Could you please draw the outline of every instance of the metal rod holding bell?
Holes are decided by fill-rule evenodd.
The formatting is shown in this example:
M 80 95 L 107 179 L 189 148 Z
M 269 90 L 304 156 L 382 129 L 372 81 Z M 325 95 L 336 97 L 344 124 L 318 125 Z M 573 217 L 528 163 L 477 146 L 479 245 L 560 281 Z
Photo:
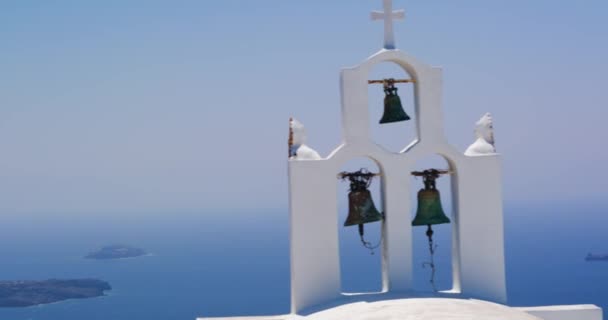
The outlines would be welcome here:
M 451 174 L 454 172 L 453 171 L 445 169 L 426 169 L 428 170 L 420 171 L 413 171 L 412 170 L 411 175 L 416 176 L 430 176 L 428 175 L 435 176 L 436 179 L 437 178 L 441 175 L 447 174 Z
M 412 79 L 398 79 L 388 78 L 390 79 L 374 80 L 368 80 L 368 84 L 386 84 L 390 82 L 392 79 L 392 83 L 415 83 L 416 81 Z
M 381 174 L 379 173 L 367 172 L 360 170 L 361 171 L 353 172 L 342 172 L 337 175 L 338 178 L 343 179 L 349 178 L 352 177 L 372 177 L 381 176 Z

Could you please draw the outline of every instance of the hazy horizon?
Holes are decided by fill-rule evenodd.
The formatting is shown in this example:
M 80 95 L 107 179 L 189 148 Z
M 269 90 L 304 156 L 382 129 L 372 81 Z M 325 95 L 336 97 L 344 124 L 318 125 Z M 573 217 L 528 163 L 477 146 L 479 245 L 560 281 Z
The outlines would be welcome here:
M 121 213 L 226 211 L 287 207 L 286 149 L 288 117 L 295 116 L 307 126 L 310 145 L 326 157 L 340 142 L 340 100 L 338 83 L 340 69 L 357 64 L 381 48 L 383 23 L 369 21 L 369 11 L 381 8 L 381 1 L 228 1 L 142 2 L 13 2 L 0 4 L 0 134 L 0 213 Z M 443 107 L 448 139 L 462 152 L 474 140 L 473 125 L 486 111 L 493 114 L 498 153 L 503 154 L 504 204 L 605 201 L 608 171 L 603 168 L 608 159 L 603 139 L 607 137 L 604 78 L 608 74 L 605 12 L 608 8 L 606 1 L 522 1 L 496 2 L 472 1 L 395 1 L 395 7 L 406 9 L 406 20 L 395 23 L 397 47 L 430 64 L 444 67 Z M 413 121 L 373 128 L 374 138 L 391 149 L 399 149 L 413 141 Z M 370 113 L 374 122 L 382 110 L 382 92 L 370 87 Z M 393 66 L 379 66 L 369 77 L 404 76 L 403 72 Z M 400 88 L 406 111 L 412 113 L 411 90 L 406 85 Z

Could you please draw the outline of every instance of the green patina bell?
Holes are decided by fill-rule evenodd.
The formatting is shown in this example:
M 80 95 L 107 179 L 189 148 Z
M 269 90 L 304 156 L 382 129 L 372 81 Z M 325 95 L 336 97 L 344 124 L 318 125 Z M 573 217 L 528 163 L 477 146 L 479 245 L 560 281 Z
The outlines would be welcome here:
M 423 267 L 429 266 L 431 269 L 431 276 L 430 281 L 433 291 L 437 292 L 435 281 L 435 268 L 434 257 L 436 246 L 433 241 L 433 234 L 432 225 L 450 223 L 450 219 L 445 214 L 442 208 L 439 191 L 436 188 L 436 180 L 440 175 L 449 173 L 450 171 L 433 169 L 429 169 L 421 172 L 411 172 L 415 176 L 422 176 L 425 187 L 418 192 L 418 207 L 415 218 L 412 222 L 412 226 L 427 226 L 426 234 L 428 241 L 430 257 L 430 261 L 424 263 Z
M 383 219 L 383 215 L 377 210 L 372 198 L 370 191 L 368 189 L 374 174 L 362 168 L 360 171 L 348 173 L 342 173 L 342 178 L 344 179 L 348 178 L 350 182 L 350 191 L 348 195 L 349 203 L 349 211 L 344 226 L 348 226 L 359 225 L 361 228 L 363 224 L 379 221 Z
M 431 190 L 421 189 L 418 193 L 418 207 L 415 218 L 412 222 L 412 226 L 431 225 L 435 225 L 439 224 L 450 223 L 450 219 L 445 214 L 442 208 L 439 191 L 435 189 Z
M 380 124 L 396 122 L 409 120 L 410 118 L 405 112 L 402 106 L 401 100 L 397 93 L 398 89 L 394 86 L 394 82 L 389 80 L 384 87 L 385 96 L 384 101 L 384 113 L 382 117 L 379 122 Z
M 354 190 L 349 193 L 349 211 L 348 216 L 343 226 L 363 225 L 364 224 L 379 221 L 383 219 L 382 215 L 376 208 L 373 202 L 370 191 L 366 189 L 361 190 Z
M 412 226 L 420 226 L 425 225 L 427 226 L 448 223 L 450 223 L 450 219 L 445 214 L 442 208 L 439 191 L 436 188 L 436 179 L 439 177 L 440 171 L 433 169 L 422 172 L 418 175 L 423 176 L 425 187 L 418 192 L 418 206 L 415 218 L 412 222 Z
M 369 188 L 371 180 L 376 174 L 371 173 L 365 169 L 358 170 L 360 171 L 350 173 L 344 172 L 339 175 L 344 179 L 348 178 L 350 181 L 350 191 L 348 195 L 349 203 L 349 210 L 347 218 L 344 223 L 344 227 L 358 225 L 359 235 L 363 246 L 371 250 L 371 254 L 374 254 L 374 250 L 380 246 L 381 240 L 375 245 L 365 240 L 364 235 L 364 224 L 380 221 L 384 219 L 383 214 L 379 212 L 374 204 Z

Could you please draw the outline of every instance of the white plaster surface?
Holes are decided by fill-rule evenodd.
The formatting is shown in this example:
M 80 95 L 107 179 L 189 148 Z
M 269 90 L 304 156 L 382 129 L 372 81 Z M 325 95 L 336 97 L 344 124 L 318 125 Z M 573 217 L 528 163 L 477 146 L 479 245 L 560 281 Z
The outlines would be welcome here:
M 602 320 L 602 310 L 594 305 L 583 305 L 513 308 L 503 305 L 480 300 L 468 299 L 433 298 L 409 298 L 407 299 L 398 299 L 350 303 L 331 308 L 304 316 L 298 315 L 289 315 L 258 317 L 212 318 L 206 319 L 221 320 L 297 320 L 301 319 L 320 320 L 446 320 L 590 320 Z
M 305 144 L 302 144 L 297 148 L 295 152 L 295 157 L 294 155 L 293 160 L 319 160 L 322 158 L 321 157 L 317 151 L 311 148 Z
M 324 311 L 305 317 L 305 319 L 316 320 L 435 320 L 504 320 L 539 320 L 541 319 L 522 311 L 502 305 L 478 300 L 435 298 L 414 298 L 412 299 L 388 300 L 368 303 L 362 302 L 346 305 Z
M 291 314 L 287 315 L 252 317 L 213 318 L 199 318 L 199 320 L 299 320 L 307 319 L 316 320 L 425 320 L 440 320 L 444 319 L 457 320 L 603 320 L 602 309 L 594 305 L 577 305 L 512 308 L 502 305 L 479 300 L 475 300 L 436 298 L 411 298 L 403 299 L 351 303 L 328 309 L 305 316 Z
M 520 310 L 536 316 L 544 320 L 602 320 L 603 318 L 602 309 L 594 305 L 564 305 L 561 306 L 526 307 L 520 308 L 516 308 Z

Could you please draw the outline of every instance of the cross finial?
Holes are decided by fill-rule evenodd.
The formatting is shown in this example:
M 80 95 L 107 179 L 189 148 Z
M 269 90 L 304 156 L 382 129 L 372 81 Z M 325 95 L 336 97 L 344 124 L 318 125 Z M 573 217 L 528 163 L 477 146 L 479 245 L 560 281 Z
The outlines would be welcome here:
M 384 11 L 372 11 L 371 16 L 371 20 L 378 20 L 383 19 L 385 24 L 384 43 L 384 49 L 395 49 L 395 44 L 393 26 L 393 19 L 399 20 L 404 19 L 405 15 L 404 10 L 392 10 L 392 0 L 383 0 Z

